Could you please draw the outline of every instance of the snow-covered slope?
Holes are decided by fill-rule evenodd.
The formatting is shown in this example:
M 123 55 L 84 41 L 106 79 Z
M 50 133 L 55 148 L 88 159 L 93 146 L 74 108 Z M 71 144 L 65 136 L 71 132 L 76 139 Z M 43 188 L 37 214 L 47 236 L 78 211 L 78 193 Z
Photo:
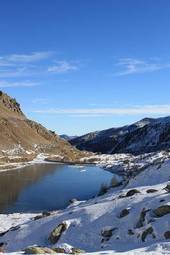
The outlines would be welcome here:
M 110 169 L 124 178 L 123 184 L 115 188 L 111 188 L 103 195 L 85 202 L 75 202 L 63 211 L 54 212 L 49 216 L 39 219 L 26 221 L 23 216 L 23 223 L 0 237 L 0 242 L 7 243 L 4 246 L 7 252 L 18 252 L 29 246 L 36 245 L 53 249 L 57 247 L 63 248 L 67 253 L 71 252 L 71 247 L 75 247 L 85 251 L 86 253 L 93 252 L 97 254 L 124 254 L 170 254 L 170 186 L 167 186 L 170 179 L 170 153 L 161 152 L 157 154 L 147 154 L 136 157 L 129 155 L 110 155 Z M 97 161 L 104 166 L 104 160 L 106 156 L 102 156 Z M 116 162 L 119 162 L 122 167 L 117 167 Z M 129 168 L 132 174 L 127 175 Z
M 156 119 L 146 118 L 131 125 L 118 128 L 113 128 L 101 131 L 95 132 L 90 133 L 85 135 L 71 140 L 70 143 L 78 148 L 82 150 L 112 154 L 113 153 L 129 153 L 138 154 L 151 152 L 165 149 L 170 148 L 170 117 L 160 118 Z

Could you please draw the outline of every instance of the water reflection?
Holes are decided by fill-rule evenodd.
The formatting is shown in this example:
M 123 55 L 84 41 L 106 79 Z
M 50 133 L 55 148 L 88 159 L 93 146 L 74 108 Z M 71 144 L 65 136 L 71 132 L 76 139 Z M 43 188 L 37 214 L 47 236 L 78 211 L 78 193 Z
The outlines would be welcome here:
M 70 199 L 77 198 L 81 200 L 90 198 L 99 192 L 101 185 L 109 183 L 112 177 L 112 174 L 97 167 L 86 166 L 84 169 L 73 166 L 49 164 L 40 164 L 38 165 L 28 166 L 23 169 L 13 170 L 0 173 L 0 212 L 38 212 L 44 210 L 53 210 L 63 208 L 67 206 Z

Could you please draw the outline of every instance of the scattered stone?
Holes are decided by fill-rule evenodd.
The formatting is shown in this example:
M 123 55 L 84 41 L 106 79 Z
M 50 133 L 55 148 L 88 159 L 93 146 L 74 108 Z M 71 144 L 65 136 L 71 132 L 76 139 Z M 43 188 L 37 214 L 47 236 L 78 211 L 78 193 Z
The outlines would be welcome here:
M 149 213 L 150 209 L 145 210 L 147 209 L 143 208 L 140 214 L 140 215 L 139 219 L 136 225 L 136 228 L 140 228 L 144 226 L 145 218 L 148 211 Z
M 156 217 L 161 217 L 165 215 L 170 213 L 170 205 L 164 205 L 159 207 L 153 211 Z
M 165 202 L 165 199 L 161 199 L 160 202 Z
M 170 239 L 170 231 L 168 231 L 164 233 L 165 240 L 166 239 Z
M 122 218 L 126 216 L 130 213 L 130 209 L 123 209 L 120 214 L 119 217 L 120 218 Z
M 130 197 L 136 194 L 139 194 L 141 192 L 136 189 L 133 189 L 131 190 L 126 193 L 126 197 Z
M 154 193 L 159 191 L 155 189 L 154 189 L 149 189 L 145 192 L 150 193 Z
M 53 244 L 57 243 L 63 233 L 67 228 L 67 224 L 64 222 L 63 222 L 60 224 L 54 229 L 53 230 L 50 234 L 49 239 L 49 241 Z
M 148 235 L 152 235 L 154 237 L 156 236 L 152 234 L 154 233 L 152 232 L 154 232 L 152 227 L 147 228 L 144 232 L 143 231 L 141 238 L 143 243 L 144 241 L 145 243 L 146 238 Z

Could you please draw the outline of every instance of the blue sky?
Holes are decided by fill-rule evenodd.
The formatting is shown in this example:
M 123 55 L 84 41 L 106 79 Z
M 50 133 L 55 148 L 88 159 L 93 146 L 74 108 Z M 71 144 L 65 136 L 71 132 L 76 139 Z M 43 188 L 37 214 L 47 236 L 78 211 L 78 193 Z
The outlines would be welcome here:
M 84 133 L 127 124 L 147 116 L 154 117 L 170 115 L 170 0 L 144 0 L 140 1 L 132 0 L 32 0 L 1 0 L 0 5 L 0 89 L 6 92 L 18 100 L 27 116 L 41 123 L 60 134 L 65 133 L 71 135 Z

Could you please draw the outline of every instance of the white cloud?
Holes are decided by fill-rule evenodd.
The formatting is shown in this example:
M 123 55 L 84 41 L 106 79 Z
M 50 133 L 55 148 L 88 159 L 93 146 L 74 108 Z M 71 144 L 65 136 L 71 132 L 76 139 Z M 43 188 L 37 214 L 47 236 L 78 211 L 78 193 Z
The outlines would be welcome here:
M 20 87 L 31 87 L 39 85 L 38 83 L 30 81 L 15 82 L 1 81 L 0 82 L 0 88 L 5 88 Z
M 54 52 L 50 51 L 46 51 L 42 52 L 33 52 L 29 54 L 12 54 L 8 55 L 0 56 L 0 77 L 2 78 L 19 77 L 25 76 L 44 75 L 54 74 L 65 73 L 78 70 L 78 66 L 77 66 L 76 62 L 66 61 L 67 60 L 60 61 L 55 60 L 55 56 Z
M 170 104 L 166 104 L 168 105 L 147 105 L 137 106 L 125 108 L 71 108 L 61 109 L 59 108 L 55 109 L 37 110 L 33 111 L 37 113 L 48 114 L 56 114 L 71 115 L 76 116 L 74 115 L 81 116 L 82 118 L 83 114 L 86 118 L 88 116 L 86 115 L 96 116 L 100 115 L 104 116 L 111 115 L 138 115 L 142 114 L 149 115 L 149 114 L 154 115 L 170 115 Z
M 13 54 L 4 56 L 0 56 L 0 66 L 12 66 L 19 63 L 30 63 L 39 61 L 47 59 L 52 56 L 52 52 L 33 52 L 30 54 Z
M 117 66 L 121 67 L 122 69 L 123 70 L 115 74 L 119 76 L 134 74 L 141 73 L 152 72 L 163 69 L 170 68 L 170 63 L 162 63 L 157 59 L 153 59 L 149 61 L 140 60 L 140 59 L 127 58 L 123 58 L 118 61 Z
M 78 69 L 78 67 L 76 65 L 71 63 L 72 62 L 64 61 L 57 61 L 57 64 L 49 67 L 48 70 L 48 72 L 57 73 L 66 73 L 72 71 L 77 71 Z

